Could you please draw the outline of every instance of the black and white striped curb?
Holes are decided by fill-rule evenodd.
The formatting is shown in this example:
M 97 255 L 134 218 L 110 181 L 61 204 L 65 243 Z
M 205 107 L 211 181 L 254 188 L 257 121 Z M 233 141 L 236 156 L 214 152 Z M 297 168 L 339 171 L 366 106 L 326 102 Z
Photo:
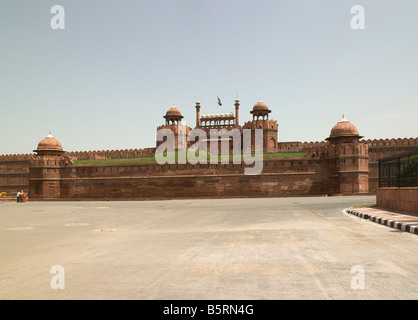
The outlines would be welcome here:
M 385 218 L 380 217 L 369 214 L 356 211 L 352 209 L 345 209 L 346 212 L 354 215 L 364 219 L 368 219 L 373 222 L 379 223 L 379 224 L 400 230 L 405 232 L 409 232 L 418 235 L 418 226 Z

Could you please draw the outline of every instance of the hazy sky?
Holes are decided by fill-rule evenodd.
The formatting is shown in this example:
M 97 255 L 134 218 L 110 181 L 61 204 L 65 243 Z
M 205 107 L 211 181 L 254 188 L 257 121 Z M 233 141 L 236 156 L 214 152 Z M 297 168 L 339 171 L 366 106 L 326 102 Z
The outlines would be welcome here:
M 120 1 L 96 0 L 0 0 L 0 154 L 31 153 L 50 130 L 67 151 L 86 150 L 129 149 L 155 146 L 156 127 L 164 123 L 163 115 L 173 104 L 180 109 L 188 125 L 195 127 L 195 101 L 200 100 L 203 113 L 217 113 L 217 95 L 223 103 L 218 112 L 232 112 L 237 94 L 241 102 L 240 124 L 251 119 L 249 112 L 260 98 L 270 106 L 272 118 L 279 123 L 279 141 L 320 141 L 326 138 L 343 113 L 366 138 L 418 137 L 418 0 L 387 1 L 302 0 L 128 0 Z M 353 30 L 350 25 L 351 7 L 359 4 L 365 8 L 365 30 Z M 52 6 L 59 4 L 65 8 L 65 30 L 53 30 L 50 25 Z

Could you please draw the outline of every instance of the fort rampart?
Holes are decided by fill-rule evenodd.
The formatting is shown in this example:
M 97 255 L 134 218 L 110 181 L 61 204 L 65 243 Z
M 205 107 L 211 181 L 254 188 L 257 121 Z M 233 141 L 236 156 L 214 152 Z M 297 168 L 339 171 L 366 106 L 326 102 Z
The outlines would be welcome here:
M 90 165 L 73 165 L 71 158 L 66 155 L 36 157 L 31 161 L 29 170 L 30 200 L 95 200 L 99 199 L 116 200 L 165 199 L 185 198 L 262 197 L 355 194 L 364 194 L 368 193 L 367 176 L 367 145 L 361 143 L 357 144 L 344 144 L 337 146 L 324 146 L 320 148 L 314 148 L 303 158 L 264 160 L 261 174 L 247 176 L 244 172 L 246 164 L 170 164 L 161 165 L 153 163 Z
M 370 194 L 375 194 L 378 187 L 378 160 L 387 157 L 393 156 L 404 152 L 414 148 L 418 147 L 418 138 L 399 138 L 393 139 L 374 139 L 360 140 L 368 145 L 369 189 Z M 302 152 L 317 147 L 323 147 L 329 143 L 325 141 L 318 142 L 299 142 L 282 142 L 278 144 L 280 152 Z
M 67 152 L 66 154 L 74 160 L 88 160 L 111 159 L 125 159 L 136 158 L 153 157 L 155 152 L 155 148 L 146 148 L 142 149 L 111 150 L 95 151 L 87 151 Z
M 5 192 L 8 194 L 15 193 L 19 190 L 28 190 L 29 186 L 29 172 L 30 162 L 35 156 L 28 154 L 20 154 L 18 155 L 8 155 L 0 156 L 0 192 Z
M 0 155 L 0 192 L 14 193 L 19 190 L 29 191 L 30 200 L 84 200 L 103 199 L 113 200 L 120 199 L 157 199 L 203 197 L 256 197 L 326 195 L 376 193 L 378 169 L 377 159 L 403 152 L 410 148 L 418 146 L 418 139 L 383 139 L 379 140 L 362 140 L 357 143 L 347 143 L 334 145 L 329 142 L 291 142 L 278 144 L 280 151 L 306 152 L 306 157 L 283 159 L 267 159 L 263 161 L 263 169 L 261 174 L 252 176 L 244 174 L 245 164 L 172 164 L 160 165 L 155 163 L 76 165 L 72 161 L 79 160 L 137 158 L 154 156 L 155 148 L 124 150 L 77 152 L 66 152 L 62 157 L 46 156 L 40 157 L 34 154 L 12 155 Z
M 38 161 L 34 162 L 30 172 L 31 199 L 59 199 L 63 200 L 82 199 L 90 200 L 99 199 L 117 200 L 138 199 L 153 199 L 225 197 L 248 197 L 298 195 L 333 193 L 339 193 L 339 182 L 335 172 L 322 168 L 318 160 L 300 159 L 302 160 L 272 160 L 263 162 L 263 172 L 259 175 L 244 175 L 244 164 L 200 164 L 196 165 L 184 164 L 161 165 L 149 163 L 130 165 L 126 164 L 112 165 L 77 166 L 67 166 L 60 160 L 50 160 L 48 165 L 43 164 L 39 165 Z

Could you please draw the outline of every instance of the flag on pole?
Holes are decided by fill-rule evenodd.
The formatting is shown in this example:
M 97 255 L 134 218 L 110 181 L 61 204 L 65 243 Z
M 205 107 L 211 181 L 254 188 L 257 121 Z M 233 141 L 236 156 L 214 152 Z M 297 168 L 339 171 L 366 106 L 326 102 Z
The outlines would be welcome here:
M 222 105 L 221 101 L 219 97 L 217 97 L 218 101 L 218 105 L 221 106 L 222 106 Z

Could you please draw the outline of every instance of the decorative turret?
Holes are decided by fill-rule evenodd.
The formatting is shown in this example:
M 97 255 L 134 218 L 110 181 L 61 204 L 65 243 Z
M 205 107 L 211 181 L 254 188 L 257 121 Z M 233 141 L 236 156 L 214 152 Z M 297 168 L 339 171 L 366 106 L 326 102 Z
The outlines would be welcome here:
M 266 119 L 268 119 L 268 114 L 271 113 L 266 103 L 265 103 L 260 99 L 253 107 L 252 111 L 249 112 L 253 115 L 253 120 L 258 120 L 260 116 L 261 116 L 263 120 Z
M 166 121 L 166 125 L 173 124 L 180 124 L 181 121 L 183 117 L 180 111 L 173 105 L 166 113 L 166 114 L 164 117 Z
M 265 102 L 260 99 L 253 107 L 252 111 L 249 112 L 253 115 L 253 120 L 245 123 L 243 128 L 252 130 L 261 129 L 263 130 L 263 153 L 273 153 L 278 151 L 278 125 L 276 120 L 270 120 L 268 116 L 271 111 Z M 252 137 L 254 137 L 256 133 L 252 133 Z M 251 144 L 254 145 L 254 142 Z
M 332 128 L 330 135 L 326 140 L 329 141 L 334 144 L 339 143 L 347 143 L 356 142 L 360 140 L 364 136 L 360 136 L 358 131 L 356 127 L 345 118 L 343 113 L 341 120 Z
M 331 130 L 330 136 L 326 140 L 330 142 L 330 146 L 334 151 L 336 160 L 335 164 L 339 171 L 339 192 L 344 195 L 359 194 L 366 194 L 369 192 L 368 147 L 367 142 L 359 141 L 363 137 L 359 135 L 357 128 L 342 115 L 342 118 Z
M 183 115 L 181 114 L 180 110 L 173 105 L 166 113 L 164 117 L 166 121 L 164 125 L 157 127 L 157 131 L 161 130 L 162 133 L 164 130 L 168 130 L 167 132 L 171 131 L 174 135 L 175 139 L 175 150 L 182 150 L 187 149 L 189 143 L 188 143 L 186 138 L 191 129 L 191 128 L 187 126 L 182 124 Z M 164 141 L 158 141 L 157 139 L 156 143 L 157 149 Z
M 60 179 L 62 170 L 67 166 L 72 164 L 72 160 L 63 149 L 61 143 L 55 138 L 54 138 L 50 131 L 49 135 L 39 142 L 36 150 L 33 150 L 38 154 L 30 162 L 29 174 L 30 184 L 29 195 L 30 199 L 55 200 L 60 198 L 61 190 Z
M 64 152 L 61 144 L 56 138 L 52 136 L 51 132 L 49 132 L 49 135 L 39 142 L 36 150 L 33 150 L 40 156 L 44 156 L 48 155 L 53 156 L 58 156 L 63 154 Z

